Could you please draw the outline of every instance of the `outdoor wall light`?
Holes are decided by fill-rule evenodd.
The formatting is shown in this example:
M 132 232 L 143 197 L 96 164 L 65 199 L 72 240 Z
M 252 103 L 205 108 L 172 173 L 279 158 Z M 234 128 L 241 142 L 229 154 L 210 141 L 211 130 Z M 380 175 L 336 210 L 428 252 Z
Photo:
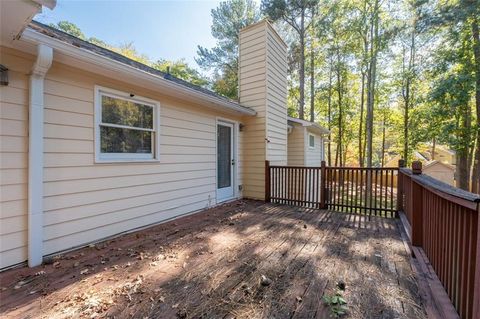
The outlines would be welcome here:
M 240 123 L 239 126 L 239 131 L 242 132 L 243 132 L 244 128 L 244 124 Z
M 0 85 L 5 86 L 9 85 L 8 84 L 8 68 L 7 68 L 3 65 L 0 64 Z

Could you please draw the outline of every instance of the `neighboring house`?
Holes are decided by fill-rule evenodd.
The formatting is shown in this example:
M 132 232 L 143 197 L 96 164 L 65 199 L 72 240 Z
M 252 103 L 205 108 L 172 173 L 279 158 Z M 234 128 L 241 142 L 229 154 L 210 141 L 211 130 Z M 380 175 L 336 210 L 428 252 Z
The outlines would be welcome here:
M 422 173 L 428 175 L 450 185 L 455 186 L 455 167 L 452 165 L 435 160 L 428 162 L 423 166 Z
M 1 195 L 0 202 L 0 268 L 5 268 L 28 260 L 30 266 L 40 265 L 43 257 L 200 210 L 224 201 L 244 197 L 264 199 L 265 161 L 269 160 L 274 165 L 287 165 L 287 46 L 268 22 L 263 21 L 243 29 L 240 34 L 239 79 L 240 102 L 233 101 L 127 58 L 31 20 L 43 5 L 54 8 L 55 0 L 0 1 L 1 23 L 0 63 L 3 67 L 0 94 Z
M 434 160 L 437 160 L 444 163 L 451 165 L 456 165 L 456 153 L 445 146 L 439 145 L 438 144 L 435 148 Z M 432 158 L 432 156 L 429 157 Z
M 329 131 L 325 128 L 316 123 L 290 117 L 288 117 L 288 165 L 293 166 L 297 166 L 318 167 L 325 158 L 324 146 L 325 136 L 329 134 Z
M 400 155 L 396 155 L 391 158 L 385 163 L 384 167 L 398 167 L 398 163 L 401 158 L 402 160 L 402 156 Z M 416 161 L 420 161 L 424 164 L 428 162 L 428 159 L 419 152 L 418 151 L 414 151 L 413 154 L 413 160 Z

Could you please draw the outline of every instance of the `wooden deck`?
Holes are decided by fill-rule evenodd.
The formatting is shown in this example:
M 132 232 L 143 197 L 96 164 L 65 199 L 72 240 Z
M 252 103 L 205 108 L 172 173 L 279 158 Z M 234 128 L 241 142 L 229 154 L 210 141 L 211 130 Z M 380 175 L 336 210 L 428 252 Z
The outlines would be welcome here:
M 268 318 L 328 318 L 332 310 L 322 302 L 322 295 L 334 295 L 339 280 L 347 284 L 343 295 L 348 307 L 346 318 L 425 318 L 425 311 L 408 255 L 400 235 L 398 220 L 354 215 L 270 204 L 252 201 L 238 201 L 203 211 L 199 213 L 65 254 L 53 259 L 50 264 L 31 269 L 21 268 L 0 273 L 0 317 L 5 318 Z

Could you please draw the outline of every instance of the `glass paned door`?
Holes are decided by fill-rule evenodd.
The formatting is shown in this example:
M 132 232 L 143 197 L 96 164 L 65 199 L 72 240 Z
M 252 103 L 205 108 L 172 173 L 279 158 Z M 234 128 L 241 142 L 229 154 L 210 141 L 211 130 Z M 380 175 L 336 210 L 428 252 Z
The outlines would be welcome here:
M 217 124 L 217 200 L 219 201 L 228 199 L 234 196 L 233 188 L 234 182 L 234 158 L 233 153 L 234 147 L 233 128 L 233 124 L 221 122 Z

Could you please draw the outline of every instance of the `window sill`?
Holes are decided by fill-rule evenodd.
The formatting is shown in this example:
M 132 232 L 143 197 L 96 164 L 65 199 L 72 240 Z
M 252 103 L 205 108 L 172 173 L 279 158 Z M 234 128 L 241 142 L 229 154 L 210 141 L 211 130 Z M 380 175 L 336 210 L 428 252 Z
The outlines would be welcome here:
M 158 159 L 96 159 L 94 164 L 119 164 L 117 163 L 126 164 L 131 164 L 158 163 L 161 161 Z

